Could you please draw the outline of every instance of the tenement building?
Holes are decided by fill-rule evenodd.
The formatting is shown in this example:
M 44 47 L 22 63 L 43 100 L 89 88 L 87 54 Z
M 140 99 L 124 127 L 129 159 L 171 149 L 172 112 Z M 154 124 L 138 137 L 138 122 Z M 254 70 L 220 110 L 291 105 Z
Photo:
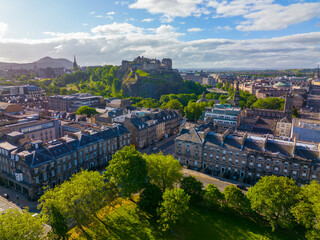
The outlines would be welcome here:
M 268 136 L 264 137 L 251 136 L 246 133 L 242 136 L 229 135 L 228 129 L 222 134 L 209 132 L 208 128 L 199 130 L 195 129 L 187 131 L 175 139 L 175 155 L 182 164 L 186 165 L 190 168 L 198 170 L 203 170 L 208 173 L 218 176 L 252 184 L 256 182 L 263 176 L 269 175 L 284 176 L 290 177 L 300 186 L 310 183 L 313 180 L 320 181 L 320 145 L 302 143 L 295 140 L 293 142 L 280 140 L 270 139 Z
M 228 129 L 232 132 L 233 132 L 240 126 L 241 118 L 241 108 L 235 107 L 230 107 L 227 105 L 219 104 L 217 104 L 213 107 L 206 107 L 205 109 L 204 116 L 204 120 L 206 123 L 213 122 L 217 132 L 223 132 L 227 129 Z
M 99 131 L 86 131 L 73 133 L 44 145 L 42 141 L 29 141 L 25 137 L 23 133 L 10 134 L 7 138 L 7 142 L 0 142 L 0 175 L 1 181 L 15 190 L 24 194 L 30 199 L 37 199 L 43 192 L 43 187 L 54 187 L 64 181 L 69 179 L 73 174 L 78 172 L 82 169 L 101 169 L 106 166 L 114 153 L 125 146 L 130 145 L 130 132 L 123 125 L 118 126 Z

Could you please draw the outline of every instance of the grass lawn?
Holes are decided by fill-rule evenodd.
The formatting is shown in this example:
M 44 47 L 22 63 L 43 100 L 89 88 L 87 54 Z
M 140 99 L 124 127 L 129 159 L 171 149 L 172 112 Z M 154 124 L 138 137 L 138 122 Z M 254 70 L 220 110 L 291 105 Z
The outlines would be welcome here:
M 157 234 L 155 234 L 155 240 L 234 240 L 232 239 L 241 240 L 259 240 L 264 238 L 272 240 L 293 240 L 304 239 L 303 233 L 292 232 L 288 230 L 279 230 L 275 232 L 272 232 L 270 227 L 263 226 L 246 218 L 229 213 L 221 212 L 217 210 L 211 210 L 197 206 L 192 206 L 189 212 L 182 223 L 175 227 L 172 235 L 161 237 Z M 119 214 L 126 217 L 131 218 L 131 215 L 127 214 L 127 210 L 132 210 L 136 207 L 132 202 L 124 201 L 121 205 L 116 208 L 117 210 L 111 214 L 114 217 Z M 70 239 L 85 239 L 79 229 L 74 228 L 68 233 L 72 234 Z M 92 234 L 98 231 L 97 223 L 90 225 L 88 231 Z M 111 211 L 108 209 L 102 209 L 99 214 L 102 219 L 106 212 Z M 150 231 L 154 233 L 154 229 L 149 228 Z

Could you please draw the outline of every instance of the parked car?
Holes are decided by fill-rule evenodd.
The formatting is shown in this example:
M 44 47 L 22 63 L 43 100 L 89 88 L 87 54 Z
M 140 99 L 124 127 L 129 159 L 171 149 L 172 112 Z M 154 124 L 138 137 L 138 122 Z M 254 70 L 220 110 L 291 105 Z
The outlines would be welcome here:
M 246 190 L 246 187 L 244 185 L 240 184 L 238 184 L 237 187 L 238 188 L 242 190 Z

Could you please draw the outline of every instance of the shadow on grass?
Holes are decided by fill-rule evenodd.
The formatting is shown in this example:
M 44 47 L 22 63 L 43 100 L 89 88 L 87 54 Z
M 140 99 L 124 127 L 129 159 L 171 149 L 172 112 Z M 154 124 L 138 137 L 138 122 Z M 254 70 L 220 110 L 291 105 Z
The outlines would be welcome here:
M 272 232 L 270 227 L 260 225 L 246 218 L 233 214 L 215 210 L 211 210 L 198 206 L 192 206 L 189 213 L 185 219 L 185 221 L 176 228 L 175 239 L 191 240 L 195 239 L 200 240 L 232 239 L 243 240 L 260 239 L 264 237 L 267 237 L 273 240 L 282 240 L 303 239 L 303 234 L 289 231 L 290 230 L 279 230 Z

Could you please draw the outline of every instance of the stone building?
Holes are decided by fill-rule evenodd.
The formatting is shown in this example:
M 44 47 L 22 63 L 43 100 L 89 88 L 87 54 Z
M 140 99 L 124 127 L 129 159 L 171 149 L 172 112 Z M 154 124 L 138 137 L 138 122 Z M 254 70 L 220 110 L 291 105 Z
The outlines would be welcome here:
M 47 186 L 54 187 L 64 181 L 69 179 L 73 174 L 78 172 L 82 169 L 103 169 L 116 151 L 130 144 L 130 131 L 121 125 L 116 127 L 110 128 L 100 131 L 87 131 L 70 134 L 47 144 L 43 144 L 42 141 L 30 141 L 24 137 L 22 133 L 9 137 L 6 142 L 0 142 L 0 176 L 3 182 L 10 187 L 34 200 L 38 198 L 43 192 L 43 188 Z
M 285 117 L 283 118 L 277 122 L 276 127 L 276 134 L 275 134 L 276 136 L 285 137 L 290 137 L 291 133 L 291 129 L 292 123 Z
M 178 131 L 179 126 L 180 116 L 175 110 L 163 110 L 161 111 L 149 112 L 143 116 L 133 115 L 126 117 L 123 123 L 131 132 L 131 142 L 138 148 L 144 148 L 155 143 L 165 137 L 173 134 Z
M 310 183 L 313 180 L 320 181 L 320 168 L 319 164 L 320 156 L 320 145 L 302 143 L 295 140 L 293 142 L 280 140 L 271 139 L 267 136 L 265 137 L 251 136 L 246 133 L 241 136 L 237 136 L 229 135 L 228 130 L 222 134 L 209 132 L 208 128 L 200 130 L 193 129 L 180 136 L 175 139 L 175 157 L 179 160 L 181 164 L 186 165 L 190 168 L 204 171 L 211 174 L 245 183 L 254 184 L 263 176 L 271 175 L 291 177 L 299 186 Z
M 123 60 L 119 70 L 126 71 L 130 69 L 136 69 L 149 71 L 155 70 L 153 71 L 164 70 L 172 70 L 172 60 L 169 58 L 165 58 L 161 61 L 157 59 L 152 59 L 138 56 L 137 58 L 136 58 L 132 61 Z
M 205 110 L 204 115 L 204 119 L 205 123 L 209 123 L 210 122 L 214 123 L 217 132 L 223 132 L 227 129 L 228 129 L 232 132 L 233 132 L 240 126 L 241 118 L 241 109 L 239 108 L 227 107 L 224 105 L 220 104 L 216 104 L 215 107 L 206 107 Z
M 292 122 L 291 134 L 291 138 L 295 138 L 298 140 L 302 141 L 315 142 L 315 143 L 320 142 L 320 120 L 314 120 L 306 119 L 294 118 Z
M 287 94 L 285 100 L 284 111 L 265 109 L 259 109 L 255 108 L 245 109 L 243 112 L 243 116 L 246 117 L 257 117 L 271 119 L 279 119 L 279 120 L 285 117 L 290 121 L 292 120 L 292 111 L 293 107 L 294 97 L 292 94 Z

